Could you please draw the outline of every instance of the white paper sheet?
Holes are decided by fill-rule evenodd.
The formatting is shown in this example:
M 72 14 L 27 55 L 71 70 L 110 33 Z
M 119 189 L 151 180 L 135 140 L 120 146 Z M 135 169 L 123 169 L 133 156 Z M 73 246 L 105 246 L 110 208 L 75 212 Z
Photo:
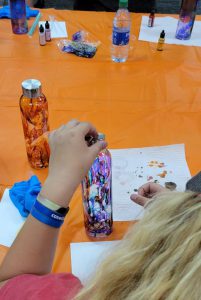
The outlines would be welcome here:
M 92 242 L 76 243 L 72 243 L 70 244 L 71 252 L 71 257 L 72 273 L 80 279 L 83 285 L 85 285 L 90 278 L 94 273 L 95 272 L 98 265 L 111 253 L 113 248 L 120 242 L 118 241 L 106 241 L 108 242 L 102 241 L 104 242 Z
M 9 247 L 11 246 L 19 231 L 24 223 L 25 219 L 20 214 L 17 209 L 12 202 L 9 196 L 9 189 L 6 189 L 2 198 L 0 202 L 0 244 Z
M 176 145 L 167 146 L 129 149 L 110 150 L 112 157 L 112 188 L 113 210 L 113 217 L 114 221 L 130 221 L 136 219 L 140 219 L 143 215 L 143 208 L 130 200 L 130 195 L 142 185 L 148 181 L 153 183 L 156 179 L 159 184 L 163 185 L 167 182 L 175 182 L 177 185 L 177 191 L 184 191 L 186 182 L 191 176 L 185 157 L 185 151 L 183 143 Z M 165 166 L 159 167 L 160 163 L 164 163 Z M 158 163 L 151 163 L 151 161 L 157 161 Z M 163 174 L 165 175 L 164 178 L 160 177 Z M 164 171 L 168 174 L 163 173 Z
M 50 21 L 49 23 L 50 23 L 51 34 L 51 38 L 64 38 L 68 37 L 66 26 L 66 23 L 63 21 L 53 21 L 55 22 Z M 45 21 L 40 21 L 39 24 L 40 27 L 41 23 L 44 27 L 45 25 Z
M 157 43 L 160 36 L 161 30 L 165 30 L 166 35 L 165 39 L 165 43 L 169 44 L 173 44 L 191 46 L 201 46 L 201 21 L 195 21 L 192 33 L 191 38 L 190 40 L 180 40 L 175 38 L 176 29 L 177 27 L 178 19 L 171 17 L 156 17 L 154 23 L 154 27 L 149 27 L 147 26 L 148 22 L 148 17 L 146 16 L 142 16 L 142 18 L 139 36 L 139 40 Z

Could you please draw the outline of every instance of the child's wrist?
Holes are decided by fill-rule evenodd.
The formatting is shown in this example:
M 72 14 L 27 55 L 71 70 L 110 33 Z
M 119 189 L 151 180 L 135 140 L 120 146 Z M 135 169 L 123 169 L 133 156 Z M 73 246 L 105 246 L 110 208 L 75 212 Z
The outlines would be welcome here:
M 40 195 L 45 198 L 58 205 L 66 208 L 69 206 L 69 203 L 74 191 L 70 188 L 67 187 L 67 182 L 65 187 L 64 183 L 63 185 L 58 182 L 55 181 L 47 178 L 41 190 Z

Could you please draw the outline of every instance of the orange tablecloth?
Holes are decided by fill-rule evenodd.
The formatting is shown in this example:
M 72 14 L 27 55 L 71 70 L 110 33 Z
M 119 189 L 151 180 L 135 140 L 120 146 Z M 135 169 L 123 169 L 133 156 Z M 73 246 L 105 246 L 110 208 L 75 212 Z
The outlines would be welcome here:
M 52 129 L 73 118 L 90 121 L 95 124 L 99 131 L 106 133 L 110 148 L 138 147 L 181 143 L 185 143 L 187 159 L 192 175 L 200 170 L 201 162 L 200 150 L 201 142 L 201 48 L 169 45 L 165 45 L 165 50 L 161 52 L 154 51 L 156 45 L 145 42 L 135 41 L 128 61 L 123 64 L 117 64 L 110 61 L 110 37 L 112 29 L 112 13 L 81 12 L 69 11 L 43 10 L 43 17 L 44 21 L 50 15 L 55 15 L 57 20 L 66 20 L 69 36 L 78 30 L 84 29 L 90 32 L 95 39 L 100 40 L 101 45 L 94 59 L 86 59 L 67 54 L 60 53 L 54 40 L 43 47 L 39 46 L 37 32 L 31 39 L 27 35 L 21 36 L 11 34 L 10 20 L 0 20 L 0 112 L 0 181 L 1 187 L 11 186 L 14 182 L 28 179 L 34 172 L 42 182 L 47 174 L 47 170 L 35 171 L 30 168 L 27 160 L 18 103 L 21 92 L 21 83 L 24 79 L 33 78 L 41 80 L 44 92 L 49 102 L 50 124 Z M 81 202 L 81 194 L 79 189 L 73 198 L 70 212 L 62 229 L 58 245 L 54 266 L 54 272 L 70 271 L 70 261 L 69 242 L 89 241 L 84 232 Z M 120 239 L 130 224 L 126 222 L 116 222 L 114 226 L 114 232 L 108 239 Z M 138 36 L 141 18 L 141 14 L 132 14 L 132 34 Z M 7 251 L 5 247 L 0 246 L 0 261 Z

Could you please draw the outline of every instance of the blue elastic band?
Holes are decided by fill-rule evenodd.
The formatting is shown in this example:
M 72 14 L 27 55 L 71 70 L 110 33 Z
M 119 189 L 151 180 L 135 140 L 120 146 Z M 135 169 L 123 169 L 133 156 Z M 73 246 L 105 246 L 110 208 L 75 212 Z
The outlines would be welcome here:
M 48 217 L 53 219 L 54 220 L 64 221 L 65 215 L 61 214 L 56 211 L 54 211 L 45 206 L 37 200 L 36 200 L 34 205 L 35 209 L 44 215 Z
M 31 211 L 31 215 L 38 220 L 43 223 L 52 227 L 58 228 L 62 225 L 64 221 L 58 220 L 53 218 L 46 215 L 45 215 L 36 209 L 35 206 L 34 206 Z M 53 210 L 52 213 L 54 213 Z

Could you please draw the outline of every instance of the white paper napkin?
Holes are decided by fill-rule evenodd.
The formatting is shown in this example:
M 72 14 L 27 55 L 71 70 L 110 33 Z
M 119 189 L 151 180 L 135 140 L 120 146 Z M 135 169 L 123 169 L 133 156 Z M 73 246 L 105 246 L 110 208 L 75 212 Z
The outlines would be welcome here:
M 66 27 L 66 23 L 63 21 L 50 21 L 49 24 L 50 24 L 51 34 L 51 38 L 67 38 L 68 36 Z M 42 23 L 43 26 L 45 26 L 45 21 L 41 21 L 40 23 L 39 21 L 39 27 Z

